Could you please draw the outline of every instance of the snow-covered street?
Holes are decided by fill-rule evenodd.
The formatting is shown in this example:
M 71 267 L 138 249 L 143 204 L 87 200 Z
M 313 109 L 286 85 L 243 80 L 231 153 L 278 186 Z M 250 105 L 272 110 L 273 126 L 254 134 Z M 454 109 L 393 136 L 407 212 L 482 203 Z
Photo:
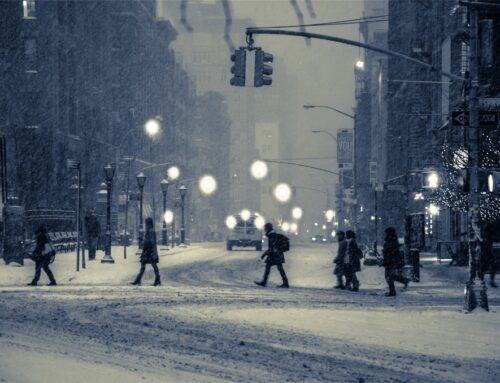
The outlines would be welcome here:
M 499 313 L 500 291 L 489 289 L 491 313 L 477 311 L 465 315 L 461 310 L 465 269 L 423 262 L 422 283 L 415 283 L 395 298 L 386 297 L 382 268 L 365 266 L 360 274 L 361 291 L 357 293 L 332 289 L 332 248 L 328 246 L 296 246 L 287 256 L 286 268 L 292 288 L 288 290 L 274 288 L 280 282 L 278 270 L 272 270 L 270 284 L 264 289 L 252 284 L 262 276 L 263 266 L 256 251 L 226 251 L 220 244 L 201 244 L 160 252 L 162 287 L 152 287 L 153 273 L 148 269 L 142 287 L 128 286 L 139 267 L 134 252 L 129 248 L 129 258 L 124 260 L 120 248 L 113 248 L 114 265 L 91 262 L 86 270 L 74 272 L 74 255 L 59 255 L 53 268 L 59 287 L 27 287 L 34 265 L 28 260 L 25 267 L 0 266 L 0 351 L 0 381 L 18 383 L 45 382 L 216 382 L 220 381 L 243 382 L 321 381 L 342 382 L 495 382 L 500 371 Z

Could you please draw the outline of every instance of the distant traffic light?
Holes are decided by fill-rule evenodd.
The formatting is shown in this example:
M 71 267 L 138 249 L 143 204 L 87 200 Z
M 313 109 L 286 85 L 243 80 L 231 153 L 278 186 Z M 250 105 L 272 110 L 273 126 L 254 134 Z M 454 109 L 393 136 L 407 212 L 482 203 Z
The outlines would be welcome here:
M 231 56 L 231 61 L 235 62 L 231 68 L 231 72 L 234 76 L 230 80 L 230 85 L 235 86 L 245 87 L 246 61 L 246 48 L 241 47 L 235 51 Z
M 272 80 L 269 76 L 273 73 L 273 68 L 269 65 L 264 64 L 266 63 L 273 62 L 273 55 L 269 53 L 265 52 L 260 48 L 255 48 L 255 60 L 254 83 L 254 87 L 260 87 L 264 85 L 268 86 L 272 84 Z
M 422 188 L 427 189 L 435 189 L 439 187 L 440 179 L 439 174 L 435 171 L 424 171 L 422 174 Z

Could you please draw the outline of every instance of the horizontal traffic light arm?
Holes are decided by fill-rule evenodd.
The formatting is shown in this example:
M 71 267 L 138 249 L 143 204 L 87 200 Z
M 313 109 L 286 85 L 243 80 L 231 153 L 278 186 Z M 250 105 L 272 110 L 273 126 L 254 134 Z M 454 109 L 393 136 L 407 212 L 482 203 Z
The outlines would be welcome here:
M 334 36 L 312 33 L 306 32 L 283 30 L 256 28 L 247 28 L 246 33 L 249 41 L 252 42 L 252 35 L 256 34 L 279 35 L 285 35 L 290 36 L 311 38 L 335 42 L 347 45 L 350 45 L 363 48 L 385 54 L 389 56 L 398 57 L 422 66 L 424 66 L 434 72 L 439 73 L 444 76 L 457 81 L 463 82 L 467 81 L 464 78 L 441 70 L 435 66 L 398 52 L 393 51 L 356 41 Z

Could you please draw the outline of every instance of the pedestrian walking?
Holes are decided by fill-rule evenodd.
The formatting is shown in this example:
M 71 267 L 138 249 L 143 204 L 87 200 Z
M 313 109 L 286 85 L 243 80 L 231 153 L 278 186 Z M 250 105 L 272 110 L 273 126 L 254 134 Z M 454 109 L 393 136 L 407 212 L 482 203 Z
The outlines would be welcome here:
M 338 245 L 337 254 L 333 261 L 335 266 L 333 272 L 337 279 L 337 285 L 333 288 L 340 289 L 345 289 L 346 287 L 343 281 L 344 273 L 344 259 L 346 255 L 347 249 L 347 242 L 345 238 L 345 233 L 342 231 L 337 231 L 337 237 Z
M 47 232 L 45 226 L 42 225 L 37 228 L 36 233 L 36 245 L 34 251 L 33 249 L 32 258 L 35 263 L 35 274 L 32 282 L 27 285 L 32 286 L 36 286 L 40 278 L 42 268 L 47 275 L 50 281 L 49 286 L 53 286 L 57 285 L 56 281 L 52 272 L 49 267 L 49 265 L 54 259 L 55 255 L 55 251 Z
M 157 286 L 161 285 L 159 270 L 157 264 L 159 260 L 157 248 L 156 234 L 154 230 L 154 226 L 152 218 L 148 217 L 145 221 L 145 234 L 143 242 L 143 247 L 140 259 L 141 265 L 140 271 L 132 285 L 140 285 L 147 264 L 151 264 L 155 274 L 155 280 L 153 285 Z
M 384 295 L 389 296 L 396 296 L 396 292 L 394 282 L 396 281 L 404 284 L 404 288 L 406 289 L 410 280 L 402 276 L 402 269 L 404 265 L 404 260 L 399 248 L 399 244 L 396 231 L 394 227 L 389 227 L 385 229 L 385 237 L 383 247 L 383 261 L 382 265 L 385 269 L 385 278 L 389 287 L 389 291 Z
M 495 282 L 495 276 L 498 269 L 498 264 L 493 248 L 493 243 L 495 238 L 498 234 L 498 228 L 499 222 L 493 222 L 485 225 L 484 227 L 481 245 L 481 266 L 480 266 L 482 277 L 483 278 L 486 273 L 490 273 L 490 287 L 497 288 L 498 286 Z
M 87 243 L 89 251 L 89 260 L 95 260 L 97 247 L 100 234 L 100 223 L 98 218 L 93 209 L 85 216 L 84 222 L 85 220 L 85 227 L 87 238 Z
M 362 255 L 362 253 L 356 241 L 356 236 L 353 230 L 346 230 L 346 254 L 344 258 L 344 273 L 346 280 L 346 289 L 357 292 L 359 289 L 360 284 L 358 279 L 355 273 L 361 271 L 361 264 L 360 260 Z
M 271 223 L 266 223 L 264 227 L 266 235 L 268 239 L 268 249 L 262 254 L 261 259 L 266 258 L 265 263 L 266 263 L 264 275 L 262 281 L 255 281 L 254 283 L 260 286 L 265 287 L 267 283 L 270 272 L 272 266 L 276 266 L 278 269 L 282 278 L 282 285 L 277 286 L 281 288 L 289 288 L 289 284 L 287 276 L 283 267 L 283 263 L 285 262 L 284 252 L 289 250 L 289 239 L 285 236 L 274 231 Z

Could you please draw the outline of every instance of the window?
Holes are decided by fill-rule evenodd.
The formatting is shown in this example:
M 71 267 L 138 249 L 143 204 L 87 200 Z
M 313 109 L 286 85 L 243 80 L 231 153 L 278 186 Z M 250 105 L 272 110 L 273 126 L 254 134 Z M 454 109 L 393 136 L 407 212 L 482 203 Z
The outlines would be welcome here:
M 23 0 L 23 17 L 26 18 L 36 18 L 36 14 L 35 7 L 36 1 L 34 0 Z

